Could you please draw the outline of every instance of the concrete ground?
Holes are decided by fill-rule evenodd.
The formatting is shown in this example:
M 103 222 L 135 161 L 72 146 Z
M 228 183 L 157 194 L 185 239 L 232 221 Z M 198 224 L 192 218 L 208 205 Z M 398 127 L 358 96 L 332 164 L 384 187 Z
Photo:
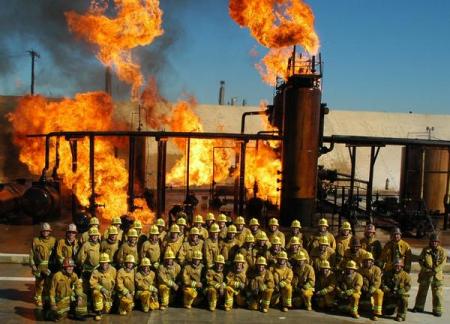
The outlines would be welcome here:
M 194 309 L 188 310 L 180 308 L 170 308 L 165 311 L 156 311 L 146 314 L 136 310 L 126 319 L 130 323 L 147 323 L 151 322 L 172 323 L 186 322 L 207 323 L 232 323 L 236 322 L 259 323 L 297 323 L 301 321 L 312 321 L 316 323 L 371 323 L 368 314 L 361 313 L 361 318 L 357 320 L 344 315 L 337 315 L 321 313 L 313 311 L 295 310 L 284 313 L 277 309 L 270 309 L 267 314 L 243 309 L 236 309 L 229 312 L 218 310 L 213 313 L 205 309 Z M 29 268 L 25 266 L 16 264 L 0 264 L 0 323 L 29 323 L 37 321 L 44 322 L 41 313 L 37 311 L 32 301 L 33 293 L 33 283 Z M 429 313 L 420 314 L 408 313 L 407 318 L 407 323 L 450 323 L 450 312 L 445 308 L 442 318 L 435 317 Z M 104 316 L 102 323 L 122 323 L 125 318 L 115 314 Z M 450 277 L 446 276 L 444 289 L 445 299 L 444 305 L 450 305 Z M 414 285 L 411 292 L 410 307 L 413 307 L 417 289 L 417 273 L 412 273 Z M 388 317 L 379 319 L 379 323 L 393 323 L 393 318 Z M 426 311 L 431 311 L 431 294 L 427 300 Z M 69 323 L 74 321 L 66 320 L 62 323 Z

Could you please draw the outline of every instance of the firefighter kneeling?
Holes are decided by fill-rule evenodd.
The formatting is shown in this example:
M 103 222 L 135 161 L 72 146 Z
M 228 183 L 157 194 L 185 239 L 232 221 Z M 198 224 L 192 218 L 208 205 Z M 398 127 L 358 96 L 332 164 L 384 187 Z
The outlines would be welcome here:
M 338 300 L 338 305 L 342 308 L 346 310 L 350 309 L 350 314 L 355 318 L 359 318 L 358 310 L 359 302 L 361 294 L 361 289 L 363 285 L 363 279 L 361 275 L 357 272 L 357 264 L 351 260 L 347 262 L 344 276 L 338 283 L 336 289 L 336 296 Z
M 110 312 L 112 305 L 113 295 L 115 284 L 116 275 L 116 271 L 114 267 L 110 266 L 110 259 L 108 253 L 102 253 L 100 256 L 100 265 L 99 269 L 94 270 L 91 276 L 89 283 L 92 291 L 93 307 L 96 314 L 95 320 L 101 320 L 101 314 Z
M 225 311 L 230 311 L 233 307 L 234 300 L 236 299 L 236 304 L 241 307 L 246 305 L 244 290 L 245 289 L 247 280 L 244 266 L 245 260 L 243 255 L 238 253 L 234 259 L 234 269 L 227 274 L 226 278 L 227 284 L 225 292 Z
M 257 274 L 251 279 L 249 290 L 249 309 L 254 310 L 260 310 L 264 313 L 267 313 L 269 308 L 272 296 L 274 289 L 274 280 L 273 275 L 270 271 L 266 269 L 267 265 L 266 259 L 263 257 L 258 257 L 257 262 L 256 260 Z
M 183 292 L 183 304 L 185 308 L 190 309 L 193 304 L 197 306 L 201 299 L 199 295 L 199 291 L 203 286 L 202 279 L 204 265 L 201 262 L 203 258 L 202 252 L 195 250 L 192 257 L 192 261 L 184 267 L 182 274 Z
M 139 272 L 137 272 L 135 277 L 136 289 L 136 299 L 140 302 L 143 312 L 147 312 L 150 310 L 155 310 L 159 308 L 158 295 L 158 290 L 155 285 L 155 273 L 150 270 L 151 263 L 150 259 L 144 257 L 141 261 L 140 266 Z
M 119 301 L 119 315 L 126 315 L 130 313 L 133 309 L 134 305 L 135 285 L 135 274 L 134 269 L 135 263 L 135 259 L 133 255 L 130 254 L 126 256 L 124 264 L 124 268 L 120 269 L 117 275 L 117 286 Z
M 380 289 L 382 274 L 381 269 L 374 264 L 374 259 L 372 253 L 367 252 L 364 258 L 363 262 L 363 266 L 360 270 L 360 272 L 363 277 L 363 281 L 362 294 L 361 299 L 365 300 L 369 299 L 373 314 L 372 320 L 377 320 L 377 316 L 382 316 L 383 291 Z

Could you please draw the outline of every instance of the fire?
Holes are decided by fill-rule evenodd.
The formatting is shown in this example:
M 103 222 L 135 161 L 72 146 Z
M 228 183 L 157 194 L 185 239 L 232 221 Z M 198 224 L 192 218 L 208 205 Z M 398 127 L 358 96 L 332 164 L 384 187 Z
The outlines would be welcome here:
M 163 35 L 162 22 L 162 17 L 163 13 L 159 7 L 159 0 L 114 0 L 116 15 L 114 18 L 107 17 L 105 13 L 108 8 L 108 2 L 99 0 L 92 0 L 89 10 L 83 15 L 70 11 L 65 13 L 69 28 L 73 32 L 79 37 L 98 47 L 97 57 L 104 65 L 115 67 L 119 79 L 132 85 L 132 98 L 136 100 L 140 88 L 144 83 L 144 78 L 141 72 L 140 65 L 133 59 L 131 50 L 139 46 L 144 46 L 149 44 L 157 37 Z
M 288 47 L 299 44 L 311 55 L 315 55 L 318 51 L 320 45 L 319 38 L 314 27 L 314 22 L 315 18 L 311 8 L 302 0 L 230 0 L 229 5 L 229 12 L 231 17 L 242 27 L 247 27 L 250 31 L 251 35 L 262 45 L 270 49 L 268 53 L 256 67 L 261 74 L 264 81 L 272 85 L 276 82 L 276 75 L 285 78 L 287 71 L 287 60 L 290 55 Z

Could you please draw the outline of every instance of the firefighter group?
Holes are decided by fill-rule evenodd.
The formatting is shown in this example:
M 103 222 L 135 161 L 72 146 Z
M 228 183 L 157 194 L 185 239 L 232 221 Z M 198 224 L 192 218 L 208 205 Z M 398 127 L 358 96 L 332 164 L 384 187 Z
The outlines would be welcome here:
M 57 321 L 67 316 L 84 321 L 90 313 L 97 320 L 101 320 L 103 314 L 115 312 L 121 315 L 128 315 L 135 309 L 145 312 L 160 310 L 176 305 L 189 309 L 193 307 L 206 307 L 211 311 L 221 308 L 227 311 L 240 307 L 265 313 L 271 308 L 278 308 L 284 312 L 293 309 L 300 309 L 346 313 L 358 319 L 360 309 L 366 308 L 373 320 L 382 315 L 394 315 L 396 321 L 405 321 L 411 285 L 411 250 L 398 227 L 392 231 L 390 241 L 383 246 L 375 237 L 376 231 L 374 224 L 366 225 L 362 239 L 352 235 L 350 223 L 344 221 L 336 239 L 331 232 L 326 219 L 319 219 L 316 232 L 307 239 L 298 220 L 293 221 L 287 234 L 281 233 L 277 218 L 270 219 L 266 231 L 260 225 L 255 217 L 246 224 L 244 217 L 236 217 L 233 223 L 224 213 L 217 216 L 209 212 L 205 218 L 198 214 L 189 225 L 185 214 L 180 212 L 175 223 L 167 228 L 164 220 L 160 218 L 144 233 L 142 223 L 136 219 L 128 231 L 121 230 L 121 218 L 115 218 L 104 232 L 100 234 L 98 218 L 90 218 L 88 231 L 79 236 L 75 224 L 68 225 L 65 238 L 57 240 L 51 235 L 52 228 L 47 222 L 41 225 L 40 236 L 33 239 L 29 264 L 35 277 L 35 301 L 48 318 Z M 427 293 L 431 285 L 433 314 L 441 317 L 443 297 L 443 267 L 446 261 L 446 254 L 436 234 L 431 234 L 428 248 L 424 248 L 420 256 L 419 288 L 413 312 L 423 312 Z

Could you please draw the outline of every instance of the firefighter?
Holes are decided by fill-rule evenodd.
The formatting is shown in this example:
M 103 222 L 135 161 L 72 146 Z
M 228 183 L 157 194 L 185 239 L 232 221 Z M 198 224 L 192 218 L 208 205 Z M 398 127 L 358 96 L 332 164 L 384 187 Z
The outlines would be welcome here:
M 104 231 L 103 238 L 107 238 L 109 235 L 109 230 L 113 227 L 115 227 L 117 230 L 117 241 L 120 243 L 122 241 L 123 237 L 123 231 L 121 228 L 122 222 L 120 217 L 113 217 L 111 221 L 111 223 L 109 227 Z
M 361 291 L 361 299 L 369 300 L 372 308 L 373 320 L 377 320 L 378 316 L 382 315 L 383 292 L 380 287 L 381 285 L 382 272 L 380 268 L 374 264 L 374 258 L 371 252 L 367 252 L 365 256 L 363 261 L 363 265 L 359 271 L 363 278 L 363 285 Z
M 269 268 L 271 269 L 276 266 L 277 262 L 277 258 L 278 254 L 282 251 L 282 243 L 279 237 L 277 236 L 273 236 L 271 240 L 271 245 L 267 252 L 264 256 L 266 258 L 268 265 Z
M 416 297 L 415 306 L 413 310 L 415 312 L 423 312 L 428 290 L 431 284 L 433 310 L 433 314 L 438 317 L 442 316 L 443 294 L 442 288 L 444 284 L 443 277 L 443 267 L 446 263 L 447 257 L 446 251 L 440 245 L 440 241 L 436 233 L 430 235 L 429 246 L 424 248 L 421 253 L 419 261 L 421 268 L 418 279 L 419 289 Z
M 217 221 L 217 223 L 219 226 L 220 231 L 219 236 L 219 240 L 225 240 L 227 236 L 227 229 L 226 225 L 227 221 L 227 216 L 224 214 L 219 214 Z
M 147 239 L 147 237 L 142 231 L 143 228 L 142 223 L 140 220 L 134 220 L 134 221 L 131 227 L 126 234 L 124 239 L 127 241 L 128 241 L 128 236 L 132 228 L 133 229 L 136 231 L 137 237 L 136 243 L 137 249 L 139 252 L 143 244 Z M 135 257 L 136 261 L 137 261 L 137 254 Z
M 258 257 L 256 264 L 256 272 L 254 276 L 250 279 L 248 293 L 248 301 L 250 310 L 259 310 L 264 313 L 267 313 L 269 308 L 273 293 L 275 284 L 274 279 L 272 272 L 267 269 L 267 260 L 263 257 Z
M 340 230 L 340 234 L 336 239 L 336 264 L 340 264 L 344 258 L 344 254 L 346 251 L 350 246 L 350 242 L 352 237 L 351 232 L 351 226 L 349 222 L 345 221 L 342 225 Z
M 237 239 L 236 238 L 237 231 L 235 226 L 234 225 L 230 225 L 227 230 L 227 234 L 225 239 L 219 243 L 220 254 L 224 256 L 227 265 L 231 265 L 231 260 L 233 260 L 234 256 L 239 248 L 239 243 Z
M 239 249 L 238 253 L 243 255 L 245 260 L 246 261 L 244 265 L 246 269 L 247 274 L 251 274 L 257 261 L 256 252 L 254 248 L 255 240 L 253 236 L 254 235 L 249 234 L 245 239 L 245 241 L 241 248 Z
M 301 231 L 302 228 L 299 220 L 293 220 L 291 224 L 290 229 L 289 239 L 287 239 L 286 251 L 290 249 L 290 243 L 293 238 L 296 237 L 297 237 L 299 242 L 303 247 L 303 235 Z
M 361 239 L 361 247 L 368 252 L 372 253 L 372 254 L 374 258 L 376 266 L 380 266 L 380 259 L 382 250 L 382 246 L 380 241 L 376 239 L 375 238 L 376 230 L 375 225 L 371 224 L 367 224 L 364 233 L 364 238 Z
M 268 229 L 269 227 L 268 236 L 269 240 L 271 241 L 273 237 L 277 237 L 279 238 L 281 243 L 281 246 L 284 250 L 285 246 L 285 235 L 279 230 L 279 226 L 278 219 L 274 218 L 272 218 L 269 220 Z
M 179 289 L 179 277 L 181 270 L 181 266 L 174 261 L 175 255 L 173 251 L 170 248 L 165 251 L 164 259 L 164 263 L 159 266 L 157 274 L 158 289 L 161 303 L 160 304 L 160 310 L 165 310 L 169 306 L 169 302 L 173 300 L 174 295 Z
M 412 254 L 411 249 L 409 245 L 406 241 L 402 240 L 402 234 L 399 228 L 395 228 L 391 234 L 391 239 L 384 247 L 381 254 L 380 261 L 383 265 L 383 271 L 390 271 L 394 268 L 393 261 L 399 259 L 403 259 L 404 271 L 409 273 L 411 269 L 411 262 Z
M 88 291 L 89 280 L 92 272 L 99 266 L 100 252 L 100 245 L 99 240 L 100 234 L 97 227 L 91 227 L 89 230 L 89 239 L 83 244 L 78 253 L 77 258 L 78 264 L 82 271 L 82 275 L 81 276 L 83 280 L 84 291 Z
M 389 271 L 384 273 L 382 281 L 382 289 L 384 293 L 383 310 L 387 315 L 392 315 L 397 307 L 397 314 L 395 318 L 396 321 L 406 321 L 406 314 L 408 307 L 408 303 L 409 291 L 411 287 L 411 279 L 409 274 L 403 270 L 404 264 L 403 259 L 395 259 L 392 264 L 393 268 Z
M 80 239 L 80 243 L 83 244 L 89 240 L 90 235 L 89 234 L 89 230 L 92 228 L 97 228 L 95 229 L 99 230 L 99 221 L 97 217 L 94 216 L 90 218 L 89 223 L 89 227 L 87 231 L 83 233 Z M 99 235 L 99 240 L 101 239 L 100 236 L 100 232 Z
M 312 249 L 310 254 L 311 264 L 315 270 L 316 272 L 320 270 L 320 266 L 321 262 L 325 260 L 329 262 L 333 268 L 335 264 L 335 252 L 330 246 L 327 236 L 322 236 L 319 241 L 317 246 Z
M 214 225 L 215 221 L 215 215 L 213 213 L 209 212 L 210 213 L 207 213 L 205 220 L 205 225 L 207 230 L 209 231 L 213 223 Z
M 158 294 L 158 290 L 156 287 L 156 283 L 155 272 L 152 271 L 151 268 L 153 264 L 149 258 L 143 257 L 140 264 L 139 271 L 135 274 L 135 278 L 136 300 L 140 303 L 142 311 L 146 313 L 150 310 L 155 310 L 159 309 Z M 155 226 L 155 227 L 157 231 L 157 227 Z
M 311 238 L 308 246 L 308 250 L 311 251 L 316 247 L 320 246 L 320 238 L 322 237 L 326 237 L 329 243 L 330 249 L 331 247 L 334 251 L 336 248 L 336 242 L 334 237 L 333 234 L 328 231 L 328 226 L 329 228 L 328 221 L 324 218 L 323 218 L 319 220 L 318 225 L 318 232 L 314 235 Z
M 63 260 L 66 258 L 74 259 L 80 247 L 79 243 L 76 237 L 77 233 L 77 229 L 75 224 L 69 224 L 66 231 L 66 236 L 64 239 L 60 239 L 57 243 L 56 248 L 56 255 L 58 263 L 59 268 L 61 268 Z
M 205 240 L 208 238 L 208 231 L 204 226 L 203 228 L 204 222 L 203 217 L 200 215 L 196 215 L 194 218 L 193 223 L 193 227 L 197 227 L 199 231 L 199 238 L 204 241 Z
M 182 238 L 179 237 L 180 231 L 178 225 L 174 224 L 170 227 L 170 229 L 169 233 L 166 238 L 166 239 L 163 243 L 163 250 L 164 252 L 168 250 L 169 249 L 176 255 L 178 254 L 180 250 L 183 243 Z
M 288 244 L 289 248 L 287 252 L 288 254 L 289 262 L 289 266 L 291 266 L 292 267 L 295 262 L 295 258 L 298 253 L 303 252 L 305 255 L 307 259 L 307 263 L 310 263 L 310 258 L 308 252 L 302 247 L 301 242 L 298 237 L 294 236 L 290 239 L 290 240 Z
M 220 254 L 215 257 L 214 262 L 214 267 L 207 270 L 206 275 L 206 283 L 207 287 L 206 290 L 206 294 L 209 305 L 209 311 L 215 311 L 217 304 L 219 298 L 224 298 L 225 294 L 226 283 L 224 281 L 224 276 L 223 272 L 225 261 L 224 257 Z
M 292 289 L 293 271 L 287 265 L 287 261 L 288 259 L 286 251 L 281 251 L 277 257 L 277 263 L 276 267 L 272 270 L 274 277 L 275 286 L 271 304 L 275 306 L 276 305 L 280 305 L 283 312 L 287 312 L 292 306 Z
M 352 237 L 350 243 L 350 248 L 345 251 L 343 258 L 340 265 L 339 264 L 339 268 L 343 269 L 345 268 L 348 261 L 352 260 L 356 263 L 358 268 L 362 267 L 362 264 L 367 252 L 361 248 L 361 245 L 359 239 L 355 237 Z
M 138 248 L 137 244 L 138 236 L 136 229 L 132 228 L 130 228 L 126 236 L 126 241 L 120 246 L 118 251 L 117 254 L 117 263 L 119 267 L 123 267 L 125 262 L 126 258 L 127 255 L 131 255 L 135 258 L 134 259 L 136 263 L 138 259 Z
M 314 270 L 312 266 L 308 264 L 308 260 L 307 255 L 303 252 L 299 252 L 295 257 L 295 265 L 293 269 L 294 275 L 292 283 L 293 289 L 293 295 L 299 297 L 294 297 L 293 302 L 294 306 L 298 308 L 304 305 L 307 311 L 312 311 L 312 297 L 314 293 L 315 281 L 315 274 Z
M 314 296 L 317 303 L 318 309 L 329 309 L 334 307 L 335 303 L 335 294 L 336 284 L 337 280 L 335 275 L 331 269 L 330 263 L 326 260 L 320 261 L 320 267 L 317 273 L 317 278 L 315 284 L 315 292 Z
M 49 262 L 55 246 L 56 240 L 54 237 L 50 236 L 52 230 L 50 225 L 47 223 L 42 223 L 40 230 L 40 236 L 33 239 L 30 254 L 30 266 L 35 279 L 35 295 L 34 299 L 37 306 L 42 308 L 43 304 L 43 300 L 46 294 L 44 288 L 48 287 L 48 279 L 51 275 L 51 271 L 49 268 Z
M 161 245 L 165 240 L 168 233 L 166 231 L 166 227 L 164 219 L 160 218 L 158 218 L 155 225 L 158 227 L 159 234 L 158 238 Z
M 119 242 L 118 238 L 120 233 L 117 228 L 116 226 L 110 226 L 108 230 L 104 233 L 108 233 L 107 234 L 101 242 L 100 245 L 100 252 L 108 254 L 109 258 L 111 262 L 114 267 L 116 266 L 117 254 L 118 249 L 119 251 Z
M 245 228 L 245 221 L 244 217 L 240 216 L 239 216 L 235 218 L 234 224 L 235 226 L 237 231 L 236 238 L 239 244 L 239 248 L 240 247 L 244 244 L 246 236 L 252 233 L 250 231 L 246 226 Z
M 256 243 L 254 248 L 256 257 L 257 256 L 261 256 L 266 257 L 268 253 L 270 247 L 268 244 L 268 238 L 265 232 L 261 231 L 262 232 L 259 232 L 255 238 L 256 239 Z
M 220 229 L 218 225 L 213 223 L 209 229 L 209 234 L 207 239 L 205 240 L 203 248 L 204 259 L 205 261 L 205 266 L 209 269 L 213 267 L 214 267 L 214 261 L 219 253 L 220 255 L 219 248 L 219 239 L 218 241 Z
M 116 279 L 116 288 L 119 301 L 119 315 L 127 315 L 132 311 L 134 307 L 135 285 L 135 272 L 134 268 L 136 263 L 136 260 L 133 254 L 127 254 L 124 260 L 123 267 L 118 271 Z
M 203 287 L 203 276 L 204 266 L 202 263 L 203 256 L 201 251 L 196 250 L 193 254 L 192 260 L 184 268 L 182 272 L 183 298 L 183 306 L 189 310 L 193 305 L 198 305 L 201 299 L 199 293 Z
M 158 227 L 155 225 L 151 225 L 149 233 L 149 238 L 142 246 L 140 252 L 140 256 L 141 260 L 144 258 L 148 258 L 151 263 L 151 269 L 155 271 L 158 269 L 160 260 L 161 252 L 160 246 L 158 238 L 159 234 Z
M 50 308 L 52 320 L 57 321 L 61 320 L 72 310 L 75 314 L 75 319 L 84 321 L 87 313 L 87 309 L 86 296 L 83 292 L 81 283 L 74 271 L 75 264 L 72 259 L 67 258 L 63 260 L 62 266 L 62 270 L 55 273 L 51 280 L 49 292 Z
M 234 302 L 236 302 L 236 305 L 242 307 L 246 305 L 245 289 L 247 285 L 247 279 L 244 265 L 245 261 L 243 255 L 238 253 L 234 259 L 234 266 L 232 270 L 227 273 L 226 277 L 225 300 L 225 311 L 230 311 L 233 307 Z
M 336 296 L 339 308 L 345 311 L 349 311 L 351 315 L 355 318 L 359 318 L 358 308 L 361 295 L 361 289 L 363 285 L 363 277 L 357 271 L 357 263 L 351 260 L 346 263 L 345 272 L 342 277 L 337 283 L 335 296 Z
M 256 238 L 257 234 L 263 231 L 260 229 L 260 225 L 258 219 L 254 218 L 251 218 L 249 222 L 249 228 L 252 235 Z
M 191 262 L 195 251 L 202 252 L 204 243 L 203 241 L 199 239 L 199 231 L 197 227 L 192 227 L 189 233 L 189 237 L 188 241 L 183 243 L 181 247 L 177 257 L 178 263 L 182 266 Z
M 93 308 L 95 313 L 95 320 L 101 320 L 102 313 L 109 313 L 111 309 L 114 295 L 115 282 L 117 273 L 115 268 L 110 265 L 111 260 L 107 253 L 102 253 L 100 256 L 100 264 L 99 268 L 93 271 L 89 281 L 90 288 L 92 293 Z
M 177 224 L 180 231 L 179 236 L 179 237 L 182 242 L 186 242 L 188 239 L 188 235 L 186 235 L 186 230 L 187 226 L 186 219 L 182 217 L 181 217 L 177 219 L 176 224 Z

